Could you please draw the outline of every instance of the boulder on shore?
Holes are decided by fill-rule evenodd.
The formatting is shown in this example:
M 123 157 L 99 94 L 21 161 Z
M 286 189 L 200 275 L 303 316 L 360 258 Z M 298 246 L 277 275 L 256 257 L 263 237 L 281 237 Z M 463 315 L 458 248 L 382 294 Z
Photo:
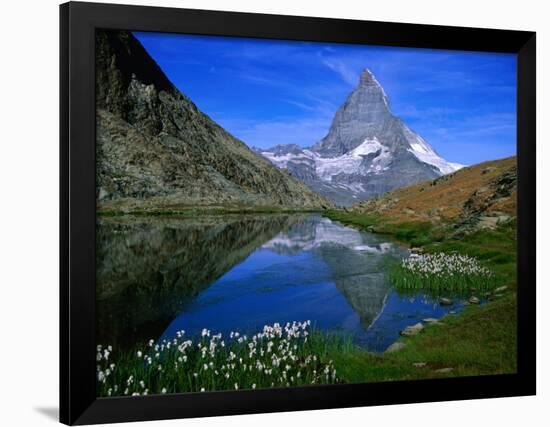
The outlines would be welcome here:
M 406 344 L 402 342 L 395 342 L 389 346 L 385 351 L 385 353 L 391 353 L 399 351 L 405 348 Z
M 400 335 L 405 336 L 412 336 L 416 335 L 421 332 L 424 328 L 423 324 L 419 322 L 419 323 L 416 324 L 411 326 L 407 326 L 405 329 L 400 332 Z
M 413 366 L 417 368 L 421 368 L 426 366 L 428 364 L 425 362 L 417 362 L 413 363 Z
M 475 296 L 471 296 L 468 301 L 471 304 L 479 304 L 480 302 L 479 298 L 478 298 Z

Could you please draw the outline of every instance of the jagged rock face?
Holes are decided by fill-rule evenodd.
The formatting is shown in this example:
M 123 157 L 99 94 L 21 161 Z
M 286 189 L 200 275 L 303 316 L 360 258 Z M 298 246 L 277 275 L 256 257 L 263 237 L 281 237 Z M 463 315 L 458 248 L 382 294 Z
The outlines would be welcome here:
M 369 70 L 365 70 L 361 73 L 359 84 L 356 88 L 348 97 L 345 102 L 337 111 L 328 134 L 323 139 L 313 146 L 312 150 L 325 157 L 334 157 L 342 155 L 352 150 L 358 146 L 366 139 L 380 138 L 380 136 L 390 134 L 399 134 L 395 128 L 398 120 L 391 114 L 387 97 L 384 91 Z M 390 146 L 398 142 L 390 138 L 388 142 Z
M 99 209 L 125 209 L 170 208 L 195 205 L 275 206 L 305 208 L 320 207 L 327 204 L 326 200 L 284 172 L 276 168 L 222 128 L 203 113 L 169 81 L 160 68 L 131 33 L 120 31 L 97 31 L 96 82 L 97 122 L 97 193 Z
M 338 205 L 349 205 L 403 186 L 411 185 L 425 180 L 434 178 L 457 170 L 461 165 L 450 163 L 439 157 L 430 145 L 410 129 L 397 117 L 392 114 L 387 96 L 381 86 L 369 70 L 365 70 L 361 73 L 359 84 L 336 113 L 327 136 L 310 148 L 301 150 L 295 145 L 286 149 L 282 145 L 260 152 L 267 158 L 279 167 L 288 169 L 291 175 L 303 181 L 310 187 Z

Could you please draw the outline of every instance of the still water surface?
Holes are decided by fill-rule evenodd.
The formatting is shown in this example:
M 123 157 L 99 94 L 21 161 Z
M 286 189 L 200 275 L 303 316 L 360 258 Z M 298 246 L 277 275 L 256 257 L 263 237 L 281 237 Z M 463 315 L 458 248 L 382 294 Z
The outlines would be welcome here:
M 397 339 L 402 329 L 427 317 L 440 317 L 450 310 L 424 294 L 402 296 L 393 290 L 388 280 L 386 270 L 389 262 L 408 256 L 408 250 L 377 235 L 361 232 L 315 214 L 302 215 L 256 215 L 207 217 L 188 219 L 103 219 L 98 225 L 98 342 L 128 346 L 148 340 L 173 337 L 178 330 L 185 330 L 188 335 L 198 334 L 204 328 L 225 333 L 235 330 L 245 333 L 256 332 L 266 324 L 310 320 L 316 328 L 329 331 L 340 331 L 353 336 L 356 343 L 372 351 L 382 351 Z

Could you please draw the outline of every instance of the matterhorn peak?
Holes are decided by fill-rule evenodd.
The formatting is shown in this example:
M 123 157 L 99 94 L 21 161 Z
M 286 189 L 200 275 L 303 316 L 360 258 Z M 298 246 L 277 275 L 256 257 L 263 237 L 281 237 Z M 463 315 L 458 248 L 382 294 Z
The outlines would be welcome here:
M 385 127 L 393 118 L 386 93 L 373 74 L 369 69 L 365 68 L 360 75 L 358 86 L 352 91 L 344 103 L 336 112 L 328 134 L 311 149 L 326 156 L 342 155 L 360 145 L 367 137 L 374 136 L 377 129 Z
M 381 98 L 385 106 L 389 109 L 388 98 L 383 88 L 374 75 L 368 68 L 364 68 L 360 75 L 358 88 L 355 90 L 365 90 L 369 92 L 371 97 Z
M 357 85 L 336 112 L 327 135 L 308 150 L 293 146 L 276 147 L 261 153 L 274 164 L 291 172 L 293 176 L 302 180 L 312 188 L 337 204 L 348 205 L 394 189 L 437 177 L 457 170 L 461 165 L 450 163 L 440 157 L 427 142 L 413 131 L 400 119 L 393 114 L 385 91 L 372 72 L 367 67 L 361 71 Z
M 373 73 L 367 68 L 366 68 L 361 72 L 360 77 L 359 84 L 362 86 L 374 86 L 372 85 L 380 86 Z

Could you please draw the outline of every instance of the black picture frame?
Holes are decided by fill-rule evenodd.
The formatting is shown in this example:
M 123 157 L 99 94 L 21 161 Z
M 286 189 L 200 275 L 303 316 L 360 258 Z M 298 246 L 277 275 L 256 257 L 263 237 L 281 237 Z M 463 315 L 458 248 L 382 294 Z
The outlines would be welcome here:
M 536 36 L 535 32 L 347 20 L 137 6 L 71 2 L 60 5 L 60 408 L 60 421 L 69 425 L 300 410 L 531 395 L 536 394 L 535 359 L 535 236 Z M 135 397 L 97 398 L 96 394 L 95 337 L 95 244 L 96 222 L 95 169 L 95 34 L 96 28 L 315 41 L 459 50 L 515 53 L 517 57 L 518 257 L 518 348 L 517 373 L 503 375 L 290 388 L 283 389 L 228 391 Z

